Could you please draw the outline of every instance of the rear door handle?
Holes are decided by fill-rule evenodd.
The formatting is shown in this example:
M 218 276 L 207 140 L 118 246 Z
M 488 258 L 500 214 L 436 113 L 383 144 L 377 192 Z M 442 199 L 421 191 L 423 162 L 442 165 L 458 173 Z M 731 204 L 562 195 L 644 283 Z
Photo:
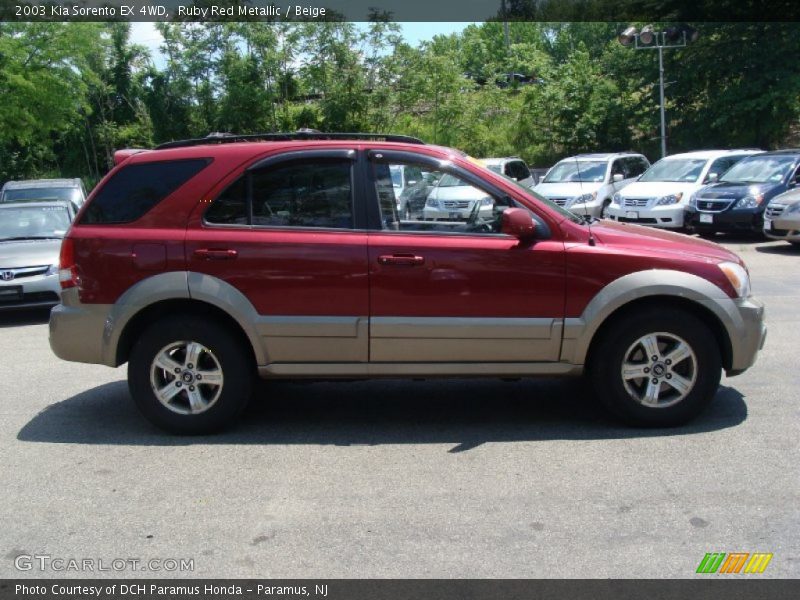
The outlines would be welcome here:
M 424 257 L 411 254 L 395 254 L 391 255 L 382 255 L 378 257 L 379 264 L 384 265 L 407 266 L 415 266 L 424 264 Z
M 228 260 L 235 259 L 238 255 L 237 251 L 232 249 L 214 249 L 200 248 L 193 251 L 194 257 L 204 260 Z

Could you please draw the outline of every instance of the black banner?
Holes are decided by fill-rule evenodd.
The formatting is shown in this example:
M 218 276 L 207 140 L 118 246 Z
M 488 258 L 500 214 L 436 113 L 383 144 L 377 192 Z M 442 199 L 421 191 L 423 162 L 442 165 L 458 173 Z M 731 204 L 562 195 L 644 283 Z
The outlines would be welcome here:
M 318 600 L 480 600 L 484 599 L 521 600 L 618 600 L 646 598 L 650 600 L 684 599 L 769 600 L 795 599 L 800 595 L 798 580 L 756 580 L 749 576 L 720 577 L 716 574 L 689 580 L 255 580 L 3 580 L 0 584 L 0 600 L 108 600 L 126 598 L 142 600 L 259 600 L 279 598 L 287 600 L 313 599 Z
M 404 22 L 469 22 L 495 20 L 508 21 L 680 21 L 711 22 L 746 21 L 800 21 L 800 3 L 793 0 L 440 0 L 433 2 L 426 0 L 0 0 L 0 19 L 10 21 L 109 21 L 118 20 L 151 22 L 173 20 L 198 22 L 207 21 L 301 21 L 306 20 L 367 21 L 379 19 Z

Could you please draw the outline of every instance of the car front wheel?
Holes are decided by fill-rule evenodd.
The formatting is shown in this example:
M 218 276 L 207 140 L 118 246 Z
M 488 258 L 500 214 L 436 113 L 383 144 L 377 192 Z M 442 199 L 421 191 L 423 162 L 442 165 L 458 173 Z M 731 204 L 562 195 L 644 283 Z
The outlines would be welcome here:
M 660 427 L 681 425 L 692 419 L 704 409 L 713 398 L 719 384 L 722 366 L 719 347 L 713 333 L 700 319 L 689 313 L 677 310 L 658 309 L 644 311 L 612 324 L 592 352 L 590 374 L 594 389 L 606 406 L 614 413 L 631 425 Z
M 162 429 L 179 434 L 203 434 L 216 432 L 233 424 L 249 400 L 253 377 L 252 361 L 236 336 L 222 325 L 194 317 L 172 317 L 155 322 L 143 332 L 132 349 L 128 367 L 128 380 L 130 392 L 137 406 L 147 419 Z

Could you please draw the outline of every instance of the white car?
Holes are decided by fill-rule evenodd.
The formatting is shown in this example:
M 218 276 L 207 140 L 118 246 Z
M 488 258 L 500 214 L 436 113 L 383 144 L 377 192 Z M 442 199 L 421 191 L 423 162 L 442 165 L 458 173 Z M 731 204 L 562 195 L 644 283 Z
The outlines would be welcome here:
M 632 182 L 649 168 L 650 164 L 646 157 L 640 154 L 628 153 L 597 153 L 579 155 L 561 160 L 549 170 L 541 182 L 533 188 L 535 192 L 578 215 L 585 215 L 593 217 L 604 217 L 614 194 Z
M 742 149 L 740 150 L 714 150 L 690 152 L 668 156 L 653 164 L 638 180 L 614 195 L 608 211 L 608 217 L 613 220 L 642 224 L 663 228 L 680 229 L 684 227 L 684 218 L 686 209 L 693 194 L 706 185 L 714 182 L 735 163 L 748 156 L 762 152 L 756 149 Z
M 423 211 L 423 220 L 464 221 L 481 218 L 491 218 L 494 208 L 494 202 L 489 194 L 478 188 L 450 174 L 445 174 L 439 180 L 428 195 Z

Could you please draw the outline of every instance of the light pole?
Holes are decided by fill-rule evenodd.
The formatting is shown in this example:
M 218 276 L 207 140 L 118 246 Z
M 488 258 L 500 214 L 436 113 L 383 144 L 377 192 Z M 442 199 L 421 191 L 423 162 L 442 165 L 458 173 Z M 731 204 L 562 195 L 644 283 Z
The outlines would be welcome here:
M 664 78 L 663 49 L 680 48 L 685 47 L 687 43 L 695 41 L 699 34 L 697 30 L 686 25 L 670 27 L 661 31 L 655 31 L 652 25 L 647 25 L 639 31 L 634 27 L 627 27 L 618 37 L 619 43 L 626 47 L 631 47 L 637 50 L 645 50 L 654 49 L 658 50 L 659 72 L 659 79 L 661 150 L 662 159 L 667 153 L 666 142 Z

